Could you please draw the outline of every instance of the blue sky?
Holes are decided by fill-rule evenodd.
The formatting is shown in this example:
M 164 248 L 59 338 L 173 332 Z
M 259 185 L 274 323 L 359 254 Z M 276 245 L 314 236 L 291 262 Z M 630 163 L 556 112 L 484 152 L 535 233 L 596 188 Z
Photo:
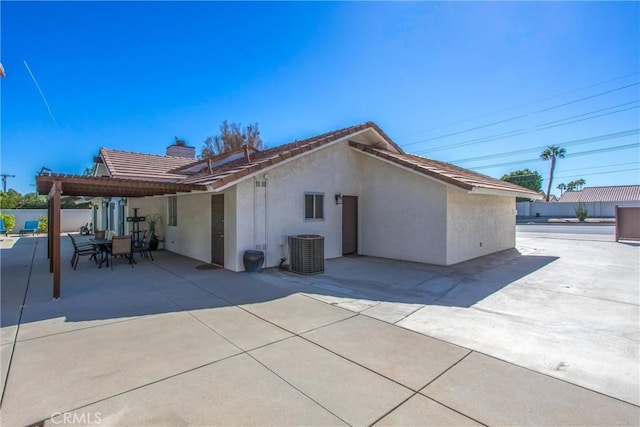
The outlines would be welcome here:
M 60 173 L 82 173 L 101 147 L 162 154 L 177 136 L 200 149 L 205 138 L 216 133 L 222 120 L 259 124 L 263 139 L 271 147 L 372 119 L 408 152 L 458 164 L 495 177 L 523 167 L 539 171 L 547 180 L 549 163 L 537 160 L 541 147 L 552 144 L 564 146 L 569 156 L 558 163 L 554 185 L 584 177 L 588 186 L 640 184 L 639 111 L 640 3 L 580 2 L 297 3 L 199 2 L 1 2 L 1 57 L 7 76 L 1 80 L 1 172 L 17 175 L 7 185 L 23 193 L 34 191 L 35 174 L 44 166 Z M 24 62 L 28 65 L 50 106 L 51 115 Z

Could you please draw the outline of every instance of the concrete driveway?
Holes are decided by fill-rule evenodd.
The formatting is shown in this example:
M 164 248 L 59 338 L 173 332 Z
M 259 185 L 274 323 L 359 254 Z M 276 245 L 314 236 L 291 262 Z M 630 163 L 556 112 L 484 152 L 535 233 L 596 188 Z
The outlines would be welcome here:
M 124 263 L 100 270 L 83 258 L 75 272 L 64 262 L 62 300 L 52 301 L 45 238 L 24 238 L 1 252 L 2 319 L 1 344 L 3 391 L 1 415 L 3 427 L 39 423 L 54 425 L 555 425 L 638 425 L 638 407 L 615 397 L 611 397 L 508 362 L 507 358 L 455 341 L 466 335 L 470 343 L 486 341 L 472 336 L 484 332 L 482 324 L 442 340 L 444 330 L 464 327 L 455 311 L 482 311 L 479 305 L 503 294 L 526 277 L 538 274 L 563 259 L 531 244 L 528 255 L 510 253 L 471 262 L 465 267 L 443 268 L 362 258 L 329 261 L 326 276 L 300 277 L 275 271 L 252 274 L 197 269 L 198 261 L 159 251 L 154 262 L 140 261 L 133 269 Z M 425 335 L 394 324 L 416 329 L 419 324 L 432 329 Z M 461 285 L 460 274 L 465 277 L 461 284 L 476 277 L 477 289 Z M 634 349 L 629 357 L 637 359 L 637 328 Z M 629 246 L 630 253 L 636 256 L 638 248 Z M 62 259 L 70 259 L 69 246 Z
M 309 288 L 306 294 L 319 300 L 504 360 L 637 405 L 640 401 L 640 313 L 639 309 L 640 249 L 638 242 L 615 243 L 612 236 L 584 233 L 579 234 L 518 233 L 517 249 L 477 259 L 447 268 L 367 257 L 345 258 L 328 261 L 326 274 L 307 277 L 278 273 L 274 281 L 289 281 Z

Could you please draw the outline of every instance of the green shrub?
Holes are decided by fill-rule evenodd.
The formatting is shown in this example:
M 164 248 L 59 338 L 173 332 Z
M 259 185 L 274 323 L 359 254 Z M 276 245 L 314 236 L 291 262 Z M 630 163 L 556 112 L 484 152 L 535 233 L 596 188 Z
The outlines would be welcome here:
M 15 216 L 12 214 L 0 214 L 0 219 L 1 217 L 4 221 L 5 227 L 8 231 L 11 231 L 15 226 Z
M 575 213 L 578 220 L 582 222 L 586 219 L 588 214 L 588 210 L 585 204 L 580 202 L 574 208 Z
M 41 216 L 38 218 L 39 222 L 39 232 L 44 233 L 46 233 L 48 230 L 48 218 L 45 216 Z

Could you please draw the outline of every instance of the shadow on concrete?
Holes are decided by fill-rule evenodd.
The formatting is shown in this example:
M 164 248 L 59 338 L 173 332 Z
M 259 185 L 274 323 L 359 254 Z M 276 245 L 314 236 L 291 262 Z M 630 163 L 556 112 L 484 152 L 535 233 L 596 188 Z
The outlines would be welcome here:
M 68 239 L 62 239 L 62 299 L 52 300 L 52 276 L 49 272 L 46 237 L 21 238 L 11 249 L 3 249 L 1 253 L 2 328 L 50 319 L 65 323 L 128 318 L 162 313 L 258 303 L 279 299 L 300 292 L 332 297 L 406 303 L 469 307 L 513 282 L 549 264 L 558 258 L 523 254 L 514 249 L 446 267 L 368 257 L 340 258 L 326 261 L 324 275 L 302 276 L 273 269 L 257 273 L 235 273 L 220 269 L 216 270 L 198 269 L 202 262 L 164 251 L 154 252 L 154 261 L 137 258 L 138 262 L 132 269 L 126 262 L 118 262 L 111 268 L 98 269 L 95 263 L 83 256 L 75 271 L 71 268 L 72 245 Z M 2 344 L 12 341 L 11 333 L 4 333 Z
M 558 258 L 556 257 L 525 255 L 515 249 L 511 249 L 447 267 L 369 257 L 341 258 L 328 261 L 327 271 L 321 275 L 303 278 L 289 273 L 279 273 L 279 278 L 306 286 L 306 292 L 325 295 L 382 302 L 463 307 L 469 307 L 516 281 L 544 267 Z
M 640 242 L 634 241 L 623 240 L 619 240 L 617 243 L 629 246 L 636 247 L 640 247 Z

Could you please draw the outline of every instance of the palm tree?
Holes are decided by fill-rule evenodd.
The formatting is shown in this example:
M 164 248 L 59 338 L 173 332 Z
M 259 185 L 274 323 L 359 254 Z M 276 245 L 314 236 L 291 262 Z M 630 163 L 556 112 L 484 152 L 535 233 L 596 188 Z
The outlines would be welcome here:
M 567 187 L 564 183 L 560 183 L 562 184 L 559 184 L 556 188 L 560 190 L 561 192 L 561 196 L 562 196 L 564 192 L 567 188 Z
M 554 171 L 556 162 L 556 158 L 564 158 L 566 153 L 565 149 L 554 145 L 548 147 L 541 153 L 540 158 L 543 160 L 551 160 L 550 174 L 548 186 L 548 190 L 546 194 L 546 201 L 549 201 L 551 186 L 552 186 L 553 176 Z
M 586 183 L 587 182 L 583 179 L 581 178 L 575 181 L 575 182 L 577 186 L 578 186 L 581 191 Z

